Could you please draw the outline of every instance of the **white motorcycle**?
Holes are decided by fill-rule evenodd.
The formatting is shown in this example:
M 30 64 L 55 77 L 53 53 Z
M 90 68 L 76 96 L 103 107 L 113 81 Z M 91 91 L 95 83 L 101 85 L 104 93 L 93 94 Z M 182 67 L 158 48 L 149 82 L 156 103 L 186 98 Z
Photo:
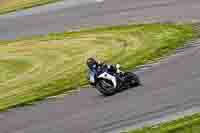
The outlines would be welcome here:
M 120 70 L 120 66 L 118 63 L 116 66 L 108 65 L 99 67 L 95 69 L 89 69 L 89 76 L 88 76 L 90 84 L 96 88 L 99 92 L 106 96 L 109 96 L 114 94 L 122 90 L 140 85 L 140 81 L 138 76 L 134 73 L 130 72 L 123 72 Z

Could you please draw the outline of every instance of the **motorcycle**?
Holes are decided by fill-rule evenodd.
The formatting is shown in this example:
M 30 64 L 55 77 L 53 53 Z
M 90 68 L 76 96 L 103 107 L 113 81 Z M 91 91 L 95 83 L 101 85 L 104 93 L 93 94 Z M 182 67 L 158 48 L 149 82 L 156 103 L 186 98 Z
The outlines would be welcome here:
M 111 67 L 105 66 L 101 66 L 95 69 L 90 69 L 89 67 L 88 79 L 90 84 L 96 88 L 99 92 L 106 96 L 110 96 L 115 94 L 116 93 L 125 89 L 131 88 L 137 86 L 141 85 L 139 77 L 134 73 L 130 72 L 124 72 L 120 70 L 120 66 L 118 63 L 116 66 L 112 66 L 111 64 Z

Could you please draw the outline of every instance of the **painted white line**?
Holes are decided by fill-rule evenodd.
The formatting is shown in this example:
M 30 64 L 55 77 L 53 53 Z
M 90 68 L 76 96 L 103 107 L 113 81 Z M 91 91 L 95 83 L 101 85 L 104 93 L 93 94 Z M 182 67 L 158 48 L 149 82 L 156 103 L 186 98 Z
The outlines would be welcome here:
M 161 117 L 160 117 L 146 121 L 130 126 L 119 129 L 113 130 L 115 131 L 107 132 L 108 133 L 118 133 L 125 132 L 136 129 L 139 129 L 143 127 L 149 127 L 153 126 L 153 127 L 157 128 L 157 125 L 160 124 L 168 122 L 182 118 L 187 117 L 185 116 L 190 116 L 196 113 L 199 113 L 200 111 L 200 107 L 196 106 L 197 107 L 193 107 L 184 111 L 180 111 L 175 113 L 166 114 L 165 116 Z
M 95 1 L 99 3 L 104 2 L 104 0 L 97 0 Z
M 45 5 L 40 6 L 27 9 L 15 12 L 7 13 L 9 14 L 0 15 L 0 19 L 9 18 L 13 18 L 23 16 L 27 16 L 35 14 L 47 13 L 48 12 L 57 11 L 59 10 L 73 7 L 83 5 L 90 3 L 97 3 L 105 1 L 103 0 L 63 0 L 63 1 L 52 3 Z

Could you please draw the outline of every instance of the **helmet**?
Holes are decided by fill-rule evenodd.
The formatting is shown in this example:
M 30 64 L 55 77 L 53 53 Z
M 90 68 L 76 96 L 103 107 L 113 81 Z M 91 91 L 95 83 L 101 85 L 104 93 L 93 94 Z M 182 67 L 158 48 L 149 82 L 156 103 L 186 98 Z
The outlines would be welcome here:
M 87 60 L 87 64 L 89 68 L 92 68 L 93 65 L 97 64 L 97 61 L 93 58 L 88 58 Z

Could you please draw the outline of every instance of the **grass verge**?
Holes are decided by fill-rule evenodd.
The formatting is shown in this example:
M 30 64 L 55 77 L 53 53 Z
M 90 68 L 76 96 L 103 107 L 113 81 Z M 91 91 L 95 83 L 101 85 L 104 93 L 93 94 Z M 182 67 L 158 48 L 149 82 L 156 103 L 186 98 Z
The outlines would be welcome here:
M 170 122 L 158 125 L 152 127 L 148 127 L 141 129 L 136 130 L 128 132 L 126 133 L 199 133 L 200 131 L 200 114 L 197 114 L 183 118 Z
M 16 11 L 25 9 L 33 7 L 39 6 L 50 3 L 55 2 L 60 0 L 0 0 L 0 15 L 3 14 Z
M 144 64 L 170 53 L 175 49 L 184 45 L 185 42 L 196 36 L 192 25 L 186 24 L 148 24 L 144 25 L 137 25 L 119 26 L 80 31 L 81 32 L 70 32 L 55 34 L 50 34 L 45 36 L 35 37 L 27 39 L 22 39 L 14 41 L 0 41 L 0 108 L 1 110 L 31 102 L 45 98 L 45 97 L 61 93 L 65 91 L 71 90 L 81 86 L 87 84 L 86 75 L 86 69 L 85 62 L 86 58 L 92 56 L 110 63 L 120 63 L 125 70 L 134 69 L 136 66 Z

